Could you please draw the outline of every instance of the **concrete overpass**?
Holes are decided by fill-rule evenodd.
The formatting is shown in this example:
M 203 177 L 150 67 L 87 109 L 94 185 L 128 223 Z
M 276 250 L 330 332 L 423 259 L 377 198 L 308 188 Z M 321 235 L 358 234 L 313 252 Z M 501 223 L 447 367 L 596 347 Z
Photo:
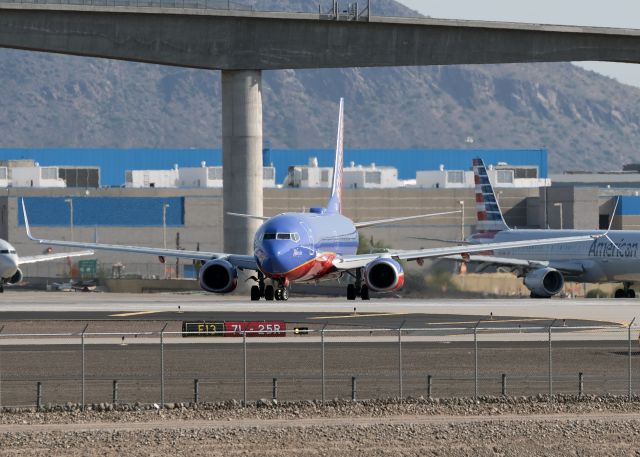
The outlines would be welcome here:
M 340 16 L 331 18 L 318 14 L 285 14 L 159 6 L 143 7 L 121 6 L 85 6 L 51 4 L 0 4 L 0 47 L 208 69 L 222 70 L 222 91 L 224 187 L 224 210 L 262 215 L 262 117 L 261 70 L 316 68 L 404 66 L 601 60 L 640 63 L 640 31 L 636 30 L 470 21 L 369 17 L 364 20 L 339 20 Z M 250 251 L 258 221 L 232 218 L 225 215 L 224 227 L 225 251 L 238 253 Z

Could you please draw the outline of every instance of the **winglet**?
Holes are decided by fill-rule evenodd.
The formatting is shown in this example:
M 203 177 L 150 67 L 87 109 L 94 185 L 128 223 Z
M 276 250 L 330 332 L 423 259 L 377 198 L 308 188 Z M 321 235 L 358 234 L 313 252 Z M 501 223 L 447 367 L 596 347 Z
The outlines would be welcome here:
M 28 238 L 34 241 L 39 241 L 38 239 L 32 236 L 29 223 L 25 205 L 24 198 L 21 199 L 23 213 L 26 232 Z

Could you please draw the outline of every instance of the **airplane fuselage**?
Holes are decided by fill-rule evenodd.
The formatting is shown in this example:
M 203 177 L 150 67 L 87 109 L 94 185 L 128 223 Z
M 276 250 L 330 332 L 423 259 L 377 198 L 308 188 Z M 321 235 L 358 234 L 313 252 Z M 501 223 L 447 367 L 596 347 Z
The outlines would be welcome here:
M 352 221 L 343 215 L 334 213 L 284 213 L 274 217 L 265 222 L 256 233 L 254 241 L 254 254 L 258 265 L 262 273 L 269 278 L 287 281 L 308 281 L 331 277 L 334 270 L 332 261 L 338 255 L 350 255 L 356 253 L 358 246 L 358 233 Z
M 10 278 L 15 275 L 18 269 L 19 260 L 15 248 L 8 242 L 4 240 L 0 239 L 0 278 L 5 280 Z
M 525 248 L 505 249 L 493 254 L 499 257 L 548 262 L 550 267 L 560 269 L 565 268 L 582 273 L 567 275 L 567 279 L 592 283 L 625 281 L 632 282 L 640 282 L 640 231 L 609 231 L 608 235 L 613 243 L 603 236 L 606 232 L 602 230 L 593 231 L 585 230 L 525 230 L 516 229 L 489 233 L 476 233 L 467 240 L 474 243 L 481 243 L 490 241 L 501 242 L 554 238 L 565 236 L 573 236 L 590 235 L 595 237 L 592 241 L 551 245 L 535 245 Z

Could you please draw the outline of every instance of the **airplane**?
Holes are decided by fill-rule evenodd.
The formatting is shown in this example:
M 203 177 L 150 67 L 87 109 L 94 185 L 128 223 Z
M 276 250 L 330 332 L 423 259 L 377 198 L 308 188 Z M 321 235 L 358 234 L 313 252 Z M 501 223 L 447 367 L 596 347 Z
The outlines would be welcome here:
M 206 252 L 41 239 L 33 236 L 30 229 L 24 199 L 22 203 L 27 236 L 32 240 L 44 244 L 154 255 L 162 260 L 168 256 L 204 261 L 199 273 L 199 282 L 202 290 L 219 294 L 231 293 L 236 289 L 238 281 L 238 270 L 248 270 L 256 273 L 251 279 L 257 283 L 251 287 L 251 300 L 288 300 L 290 284 L 294 282 L 309 282 L 351 276 L 355 281 L 347 285 L 346 294 L 348 300 L 355 300 L 358 295 L 363 300 L 370 299 L 370 292 L 390 292 L 400 289 L 404 283 L 404 271 L 400 261 L 421 261 L 425 259 L 463 253 L 467 256 L 471 253 L 541 244 L 550 244 L 579 242 L 590 238 L 585 236 L 470 246 L 412 250 L 397 250 L 385 253 L 357 254 L 359 228 L 392 223 L 430 216 L 449 214 L 453 212 L 395 218 L 364 222 L 354 222 L 342 214 L 344 118 L 344 102 L 341 98 L 334 170 L 330 196 L 327 206 L 323 208 L 310 208 L 309 212 L 293 212 L 280 214 L 273 217 L 232 213 L 231 216 L 258 219 L 264 221 L 255 234 L 252 255 Z
M 563 236 L 591 236 L 590 240 L 568 244 L 549 245 L 535 244 L 525 247 L 503 249 L 497 257 L 490 252 L 467 256 L 455 255 L 446 258 L 464 262 L 480 263 L 480 270 L 493 266 L 502 271 L 509 271 L 523 278 L 524 285 L 529 289 L 532 298 L 549 298 L 560 293 L 566 280 L 587 283 L 623 282 L 623 288 L 615 290 L 615 298 L 635 298 L 635 290 L 630 287 L 640 280 L 640 264 L 639 257 L 640 231 L 615 230 L 598 230 L 512 229 L 506 224 L 483 160 L 477 157 L 473 162 L 473 167 L 476 190 L 477 229 L 465 242 L 471 245 L 480 243 L 495 242 L 499 243 L 551 238 L 557 238 Z
M 52 253 L 30 256 L 18 256 L 15 248 L 6 240 L 0 239 L 0 293 L 4 293 L 4 287 L 7 283 L 11 285 L 20 283 L 23 278 L 23 273 L 19 266 L 26 264 L 41 262 L 80 256 L 92 255 L 95 253 L 91 250 L 68 252 Z

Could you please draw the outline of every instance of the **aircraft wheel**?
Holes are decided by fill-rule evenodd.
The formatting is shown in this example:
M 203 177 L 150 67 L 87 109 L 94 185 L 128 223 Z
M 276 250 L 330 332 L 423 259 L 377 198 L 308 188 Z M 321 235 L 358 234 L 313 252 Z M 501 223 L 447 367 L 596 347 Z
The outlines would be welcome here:
M 636 297 L 636 293 L 634 289 L 629 289 L 627 294 L 628 298 L 634 298 Z
M 361 289 L 361 293 L 360 295 L 362 300 L 370 300 L 368 285 L 363 285 Z
M 281 300 L 286 301 L 289 299 L 289 292 L 287 288 L 283 288 L 285 289 L 281 289 Z
M 614 296 L 616 298 L 626 298 L 626 294 L 627 295 L 624 290 L 625 289 L 616 289 Z
M 273 301 L 274 299 L 274 287 L 271 285 L 267 285 L 265 288 L 265 292 L 264 294 L 265 300 L 269 301 Z
M 2 284 L 0 284 L 0 293 L 3 293 L 4 291 L 4 285 Z
M 347 300 L 355 300 L 356 298 L 356 289 L 354 284 L 348 284 L 347 289 Z
M 255 285 L 251 287 L 251 293 L 250 293 L 252 302 L 253 301 L 259 301 L 261 296 L 260 292 L 260 288 L 256 285 Z
M 274 297 L 276 301 L 281 301 L 282 299 L 282 289 L 276 289 L 274 292 Z

